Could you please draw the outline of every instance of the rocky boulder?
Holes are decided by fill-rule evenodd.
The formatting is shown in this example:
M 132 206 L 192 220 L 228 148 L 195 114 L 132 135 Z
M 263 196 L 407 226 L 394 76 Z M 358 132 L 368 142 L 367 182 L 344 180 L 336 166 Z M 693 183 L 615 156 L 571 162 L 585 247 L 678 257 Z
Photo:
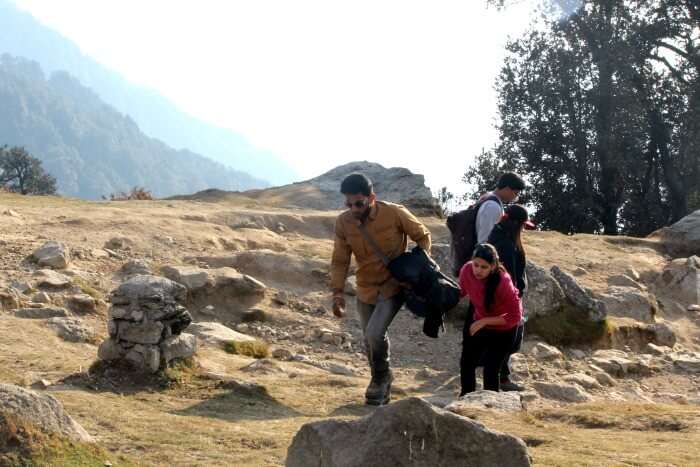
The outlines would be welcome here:
M 294 438 L 288 450 L 286 467 L 362 467 L 374 465 L 381 459 L 381 465 L 390 465 L 396 467 L 473 466 L 492 467 L 508 465 L 512 467 L 529 466 L 530 462 L 524 442 L 516 437 L 489 430 L 479 423 L 433 406 L 422 399 L 409 398 L 377 409 L 370 415 L 355 421 L 328 420 L 304 425 Z
M 599 294 L 597 298 L 604 304 L 607 314 L 610 316 L 631 318 L 643 322 L 653 322 L 658 310 L 658 304 L 654 296 L 635 287 L 619 286 L 611 286 L 605 293 Z
M 229 342 L 255 342 L 255 338 L 236 331 L 220 323 L 214 322 L 195 322 L 190 325 L 187 331 L 196 336 L 201 340 L 206 343 L 219 346 Z
M 524 299 L 524 306 L 528 320 L 526 325 L 528 333 L 537 335 L 549 343 L 558 345 L 589 344 L 598 340 L 605 335 L 607 314 L 603 303 L 593 297 L 592 293 L 580 285 L 574 277 L 554 265 L 549 272 L 530 262 L 527 267 L 528 279 L 528 291 Z
M 663 294 L 666 296 L 671 296 L 676 300 L 682 302 L 686 305 L 696 304 L 700 304 L 700 257 L 696 256 L 692 256 L 688 258 L 673 260 L 664 270 L 654 285 L 658 294 Z
M 161 268 L 162 274 L 166 277 L 185 286 L 188 290 L 193 291 L 203 288 L 210 283 L 210 277 L 208 271 L 194 266 L 177 266 L 169 265 Z
M 332 210 L 343 208 L 345 200 L 339 189 L 342 181 L 345 177 L 353 173 L 361 173 L 369 177 L 373 184 L 379 199 L 404 205 L 408 208 L 420 214 L 429 214 L 433 215 L 439 213 L 439 205 L 429 189 L 425 184 L 424 176 L 415 174 L 405 168 L 386 168 L 379 164 L 365 161 L 356 161 L 337 167 L 322 175 L 308 181 L 282 188 L 288 190 L 293 189 L 299 191 L 300 195 L 305 192 L 316 192 L 319 196 L 306 196 L 304 206 L 311 209 Z
M 606 310 L 604 304 L 594 298 L 590 292 L 585 289 L 570 275 L 561 270 L 558 266 L 553 266 L 551 269 L 552 276 L 556 279 L 568 300 L 580 310 L 587 313 L 592 321 L 603 321 L 606 317 Z
M 691 256 L 696 255 L 700 256 L 700 210 L 696 210 L 673 225 L 663 228 L 650 235 L 650 237 L 658 239 L 663 242 L 668 252 L 675 258 Z
M 29 422 L 48 433 L 61 435 L 75 441 L 86 442 L 93 442 L 92 437 L 74 420 L 66 413 L 61 403 L 51 396 L 11 385 L 0 383 L 0 413 L 12 414 Z
M 524 297 L 523 302 L 526 314 L 531 318 L 539 316 L 546 316 L 552 313 L 559 311 L 565 302 L 566 297 L 560 285 L 548 271 L 532 262 L 528 260 L 526 268 L 526 272 L 528 280 L 528 288 Z
M 67 267 L 70 262 L 70 251 L 67 246 L 59 242 L 51 241 L 45 243 L 42 247 L 33 252 L 32 257 L 40 267 L 46 267 L 54 269 L 63 269 Z
M 586 393 L 581 387 L 576 384 L 566 383 L 542 382 L 534 382 L 533 385 L 535 389 L 541 396 L 546 398 L 564 402 L 572 402 L 576 403 L 581 402 L 586 402 L 591 400 L 591 396 Z
M 69 317 L 55 317 L 57 318 L 52 318 L 47 321 L 47 326 L 54 330 L 59 337 L 69 342 L 80 342 L 85 343 L 94 341 L 96 337 L 96 331 L 83 323 L 79 318 Z

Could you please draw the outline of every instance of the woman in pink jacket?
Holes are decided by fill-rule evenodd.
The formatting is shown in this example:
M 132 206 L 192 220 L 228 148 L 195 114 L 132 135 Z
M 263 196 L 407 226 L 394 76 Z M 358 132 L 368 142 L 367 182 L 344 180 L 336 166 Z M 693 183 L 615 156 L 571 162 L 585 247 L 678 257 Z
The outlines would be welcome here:
M 484 365 L 484 390 L 499 391 L 499 369 L 513 347 L 518 326 L 522 319 L 523 311 L 518 291 L 506 270 L 501 266 L 497 252 L 493 245 L 482 243 L 475 248 L 471 261 L 465 264 L 460 271 L 459 282 L 462 296 L 468 296 L 474 307 L 473 321 L 465 323 L 461 361 L 461 391 L 460 396 L 476 390 L 476 366 Z

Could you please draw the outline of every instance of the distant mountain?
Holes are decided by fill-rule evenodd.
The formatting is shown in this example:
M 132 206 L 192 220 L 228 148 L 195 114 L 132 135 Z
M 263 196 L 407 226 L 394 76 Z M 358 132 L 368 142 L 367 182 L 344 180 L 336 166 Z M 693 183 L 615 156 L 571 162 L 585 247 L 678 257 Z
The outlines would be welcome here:
M 134 121 L 103 102 L 96 94 L 66 72 L 56 72 L 47 80 L 38 63 L 4 54 L 0 58 L 0 144 L 25 146 L 32 155 L 42 160 L 45 169 L 57 178 L 59 190 L 62 194 L 93 199 L 119 191 L 125 191 L 136 185 L 145 187 L 159 197 L 192 192 L 208 188 L 242 190 L 266 184 L 247 174 L 227 168 L 221 164 L 186 150 L 174 150 L 160 141 L 144 135 Z
M 92 89 L 106 102 L 121 112 L 130 116 L 147 135 L 160 139 L 171 147 L 188 149 L 216 160 L 237 170 L 248 172 L 258 179 L 266 180 L 275 185 L 286 184 L 298 178 L 295 170 L 268 151 L 255 148 L 237 133 L 208 123 L 182 112 L 171 102 L 153 90 L 133 85 L 117 73 L 99 64 L 83 54 L 75 44 L 55 31 L 43 25 L 31 15 L 18 9 L 13 3 L 7 0 L 0 0 L 0 54 L 7 53 L 37 61 L 47 73 L 66 71 L 73 75 L 84 85 Z

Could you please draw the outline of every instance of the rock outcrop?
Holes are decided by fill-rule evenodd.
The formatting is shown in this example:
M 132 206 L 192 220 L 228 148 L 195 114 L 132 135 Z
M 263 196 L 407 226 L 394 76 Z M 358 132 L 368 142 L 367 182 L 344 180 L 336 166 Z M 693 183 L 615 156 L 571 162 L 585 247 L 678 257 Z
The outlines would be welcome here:
M 310 180 L 280 187 L 246 192 L 245 195 L 255 199 L 264 199 L 286 200 L 288 205 L 320 210 L 334 210 L 343 209 L 345 200 L 340 191 L 340 184 L 345 177 L 353 173 L 362 173 L 370 178 L 373 183 L 375 191 L 381 200 L 402 204 L 417 214 L 434 215 L 438 214 L 440 210 L 438 203 L 425 183 L 424 176 L 415 174 L 405 168 L 385 168 L 379 164 L 365 161 L 356 161 L 337 167 L 324 174 Z
M 47 433 L 58 434 L 75 441 L 86 442 L 93 442 L 92 437 L 74 420 L 66 413 L 60 402 L 50 395 L 42 394 L 16 386 L 0 383 L 0 413 L 10 414 L 26 420 Z
M 196 340 L 195 336 L 180 333 L 192 322 L 189 312 L 178 303 L 186 297 L 186 287 L 168 279 L 156 276 L 138 275 L 122 284 L 112 295 L 108 327 L 110 337 L 101 344 L 98 355 L 101 360 L 108 360 L 126 359 L 138 369 L 154 373 L 163 368 L 174 358 L 188 358 L 196 353 Z
M 668 296 L 672 296 L 677 300 L 682 302 L 686 305 L 700 304 L 700 257 L 696 256 L 692 256 L 688 258 L 681 258 L 674 260 L 667 266 L 659 277 L 654 285 L 658 293 Z
M 670 226 L 662 228 L 649 236 L 652 238 L 657 238 L 662 241 L 667 250 L 673 257 L 678 258 L 696 255 L 700 256 L 700 210 L 697 210 Z
M 384 465 L 398 467 L 470 466 L 495 467 L 507 466 L 516 467 L 530 465 L 526 447 L 523 441 L 513 436 L 492 431 L 479 423 L 433 406 L 422 399 L 408 398 L 378 409 L 370 415 L 355 421 L 328 420 L 304 425 L 295 436 L 289 449 L 286 463 L 286 467 L 364 467 L 374 465 Z

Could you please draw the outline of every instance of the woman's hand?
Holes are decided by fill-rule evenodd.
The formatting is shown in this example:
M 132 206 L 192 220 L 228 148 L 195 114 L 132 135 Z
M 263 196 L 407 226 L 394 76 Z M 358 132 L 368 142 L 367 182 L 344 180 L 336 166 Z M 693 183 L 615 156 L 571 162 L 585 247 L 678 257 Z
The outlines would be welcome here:
M 469 331 L 470 331 L 470 335 L 473 336 L 483 328 L 486 326 L 485 319 L 480 319 L 482 320 L 478 320 L 471 324 Z

